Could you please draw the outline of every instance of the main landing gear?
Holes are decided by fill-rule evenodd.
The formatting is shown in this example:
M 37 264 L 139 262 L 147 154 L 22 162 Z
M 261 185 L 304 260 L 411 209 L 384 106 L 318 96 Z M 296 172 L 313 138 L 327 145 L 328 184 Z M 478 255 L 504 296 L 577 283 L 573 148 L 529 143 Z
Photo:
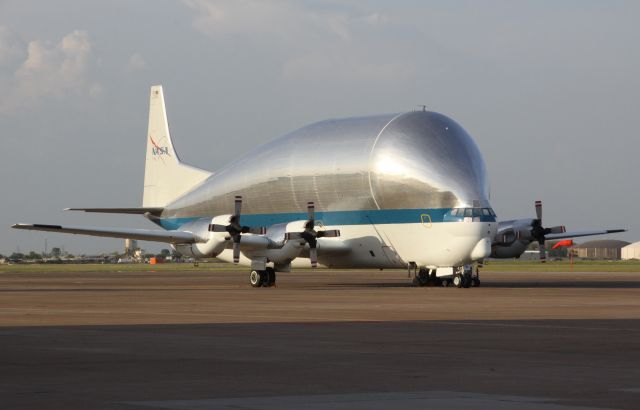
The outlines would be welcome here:
M 428 269 L 423 267 L 419 269 L 419 270 L 413 281 L 415 285 L 422 286 L 439 286 L 441 281 L 436 275 L 436 269 Z
M 480 287 L 479 271 L 476 266 L 474 273 L 474 266 L 467 265 L 459 268 L 457 272 L 451 277 L 450 281 L 452 285 L 458 288 Z
M 249 280 L 252 287 L 268 287 L 275 286 L 276 280 L 276 271 L 270 267 L 266 267 L 265 270 L 252 270 L 249 276 Z

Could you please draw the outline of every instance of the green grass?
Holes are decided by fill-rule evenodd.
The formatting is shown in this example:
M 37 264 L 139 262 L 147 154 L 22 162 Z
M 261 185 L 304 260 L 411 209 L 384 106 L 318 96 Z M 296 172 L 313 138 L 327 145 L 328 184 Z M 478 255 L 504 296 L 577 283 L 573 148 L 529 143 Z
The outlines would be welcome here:
M 507 261 L 489 261 L 482 270 L 494 272 L 590 272 L 640 272 L 640 261 L 574 261 L 573 267 L 569 261 L 547 261 L 545 264 L 538 261 L 516 261 L 511 260 Z

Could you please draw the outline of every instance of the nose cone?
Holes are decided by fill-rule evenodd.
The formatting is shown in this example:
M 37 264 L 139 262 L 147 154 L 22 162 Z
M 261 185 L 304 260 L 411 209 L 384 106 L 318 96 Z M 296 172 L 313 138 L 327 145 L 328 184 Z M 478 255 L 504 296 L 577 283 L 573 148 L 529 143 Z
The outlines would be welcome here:
M 434 112 L 414 112 L 401 115 L 388 124 L 380 134 L 371 153 L 370 166 L 370 178 L 372 191 L 379 208 L 384 209 L 478 207 L 488 207 L 489 191 L 485 165 L 480 152 L 474 141 L 462 127 L 450 118 Z

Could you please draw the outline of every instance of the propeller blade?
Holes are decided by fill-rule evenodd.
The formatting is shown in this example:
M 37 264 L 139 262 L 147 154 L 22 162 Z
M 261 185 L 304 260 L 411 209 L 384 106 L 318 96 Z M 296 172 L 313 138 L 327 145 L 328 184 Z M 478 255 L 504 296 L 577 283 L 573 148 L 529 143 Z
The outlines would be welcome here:
M 250 233 L 259 235 L 263 235 L 266 234 L 266 227 L 252 227 L 244 226 L 242 229 L 242 233 Z
M 566 231 L 566 230 L 565 226 L 557 226 L 549 228 L 549 233 L 556 234 L 565 233 Z
M 315 247 L 311 247 L 309 251 L 310 259 L 312 268 L 316 268 L 317 266 L 317 248 Z
M 288 240 L 292 240 L 301 239 L 302 237 L 301 233 L 299 232 L 288 232 L 286 233 L 285 234 L 285 239 Z
M 240 219 L 241 210 L 242 206 L 242 196 L 235 196 L 235 211 L 234 216 L 236 216 L 236 222 L 239 223 Z
M 324 231 L 318 231 L 317 233 L 317 237 L 339 237 L 340 235 L 340 230 L 326 230 Z
M 539 251 L 540 255 L 540 259 L 543 264 L 546 260 L 546 246 L 544 243 L 540 243 Z
M 542 201 L 538 200 L 536 201 L 535 202 L 535 209 L 537 217 L 538 220 L 542 221 Z
M 237 241 L 234 240 L 233 245 L 233 258 L 234 264 L 240 263 L 239 262 L 240 252 L 240 244 L 239 240 Z
M 227 232 L 227 226 L 223 225 L 215 224 L 210 224 L 208 230 L 211 232 Z
M 308 225 L 309 229 L 313 229 L 315 225 L 315 207 L 314 202 L 311 201 L 307 203 L 308 217 L 308 221 L 309 219 Z

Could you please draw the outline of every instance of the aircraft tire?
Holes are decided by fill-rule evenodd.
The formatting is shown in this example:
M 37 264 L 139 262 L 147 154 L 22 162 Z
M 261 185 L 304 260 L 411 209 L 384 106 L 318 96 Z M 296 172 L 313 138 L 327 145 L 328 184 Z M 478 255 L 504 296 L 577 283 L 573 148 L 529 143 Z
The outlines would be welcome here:
M 452 281 L 453 285 L 457 288 L 461 288 L 463 285 L 464 280 L 462 276 L 458 273 L 455 273 L 453 276 Z
M 265 279 L 263 282 L 263 286 L 267 287 L 274 286 L 276 282 L 276 272 L 273 268 L 269 267 L 268 266 L 264 272 L 265 274 Z
M 261 287 L 263 284 L 265 277 L 264 271 L 251 270 L 250 277 L 249 276 L 251 286 L 254 287 Z
M 429 271 L 424 268 L 421 268 L 419 272 L 417 277 L 419 286 L 427 286 L 429 283 Z
M 465 273 L 462 278 L 463 279 L 462 283 L 462 287 L 467 288 L 471 287 L 472 285 L 472 278 L 470 274 Z
M 472 287 L 480 287 L 480 279 L 476 277 L 475 276 L 472 280 Z

